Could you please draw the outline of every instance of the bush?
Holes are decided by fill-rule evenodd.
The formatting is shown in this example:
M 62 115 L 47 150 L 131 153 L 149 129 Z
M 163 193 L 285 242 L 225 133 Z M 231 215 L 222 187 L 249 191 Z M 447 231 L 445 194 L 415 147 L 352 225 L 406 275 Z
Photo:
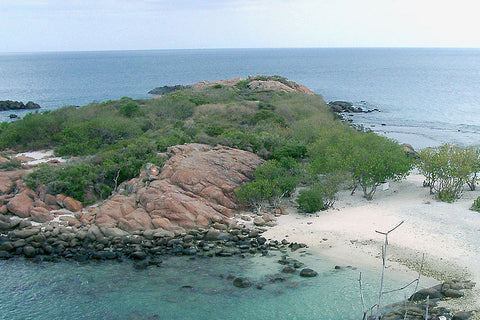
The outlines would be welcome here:
M 296 159 L 301 159 L 305 157 L 307 153 L 307 149 L 305 145 L 301 144 L 288 144 L 284 146 L 282 146 L 276 150 L 272 156 L 273 159 L 277 159 L 278 160 L 286 157 Z
M 16 159 L 11 159 L 7 162 L 0 163 L 0 169 L 8 171 L 15 170 L 23 167 L 22 162 Z
M 25 179 L 27 186 L 34 190 L 40 185 L 43 184 L 47 186 L 47 193 L 54 194 L 63 193 L 76 199 L 83 200 L 87 192 L 93 190 L 93 178 L 94 172 L 89 164 L 69 165 L 57 167 L 41 164 L 39 169 L 28 175 Z
M 257 168 L 254 173 L 255 179 L 252 181 L 243 185 L 237 192 L 237 197 L 240 202 L 250 207 L 254 208 L 259 212 L 263 208 L 264 202 L 268 201 L 269 204 L 275 207 L 278 207 L 282 198 L 289 196 L 295 189 L 299 180 L 298 176 L 296 175 L 295 166 L 288 162 L 283 162 L 283 164 L 287 164 L 289 166 L 283 166 L 282 163 L 275 160 L 271 160 L 266 162 Z
M 281 126 L 282 127 L 287 127 L 288 125 L 285 119 L 281 116 L 269 110 L 261 110 L 257 112 L 249 119 L 250 124 L 255 125 L 261 122 L 266 122 Z
M 313 188 L 301 190 L 298 197 L 297 197 L 296 201 L 299 205 L 300 209 L 307 213 L 313 213 L 325 209 L 322 192 L 318 188 L 312 187 Z
M 25 180 L 28 186 L 34 190 L 40 185 L 46 185 L 48 193 L 55 194 L 62 193 L 84 202 L 93 201 L 97 199 L 104 199 L 110 195 L 112 191 L 116 189 L 121 182 L 129 180 L 133 178 L 139 174 L 141 168 L 147 163 L 152 163 L 161 166 L 164 160 L 159 160 L 156 156 L 157 150 L 157 145 L 155 141 L 150 140 L 143 138 L 138 138 L 140 139 L 124 141 L 118 144 L 113 148 L 102 151 L 93 157 L 83 163 L 58 166 L 40 165 L 38 169 L 27 176 Z
M 258 106 L 259 111 L 260 110 L 264 110 L 275 111 L 276 107 L 275 105 L 268 103 L 260 102 Z
M 470 209 L 471 210 L 478 212 L 480 212 L 480 197 L 477 197 L 477 199 L 475 199 Z
M 459 194 L 454 190 L 448 189 L 441 189 L 436 195 L 436 199 L 440 200 L 441 201 L 451 203 L 458 199 L 459 198 Z
M 265 202 L 271 194 L 272 186 L 268 180 L 262 179 L 257 179 L 245 184 L 241 188 L 236 191 L 236 196 L 238 201 L 243 204 L 247 206 L 255 209 L 258 214 L 262 211 Z
M 139 109 L 138 105 L 132 102 L 130 102 L 124 105 L 119 109 L 119 113 L 124 116 L 130 118 L 138 114 L 139 114 Z

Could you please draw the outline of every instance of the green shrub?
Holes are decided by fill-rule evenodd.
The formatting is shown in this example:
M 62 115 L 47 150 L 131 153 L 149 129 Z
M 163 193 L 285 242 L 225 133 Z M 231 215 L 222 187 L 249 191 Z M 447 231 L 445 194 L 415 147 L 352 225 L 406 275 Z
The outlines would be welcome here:
M 165 160 L 160 160 L 156 157 L 157 149 L 158 151 L 156 142 L 145 138 L 140 138 L 135 140 L 122 141 L 110 149 L 106 149 L 96 155 L 83 163 L 77 164 L 71 164 L 58 166 L 40 165 L 38 169 L 27 176 L 25 180 L 28 186 L 34 190 L 40 185 L 46 185 L 48 193 L 55 194 L 62 193 L 81 201 L 91 201 L 97 199 L 104 199 L 110 195 L 112 191 L 116 189 L 121 182 L 129 180 L 133 178 L 139 174 L 141 168 L 147 163 L 152 163 L 161 166 Z
M 296 201 L 299 205 L 299 209 L 300 209 L 307 213 L 313 213 L 324 209 L 324 205 L 323 196 L 322 192 L 317 188 L 314 187 L 310 189 L 305 189 L 300 191 Z
M 237 88 L 240 89 L 246 89 L 248 88 L 248 84 L 254 80 L 248 79 L 245 80 L 239 81 L 236 85 Z
M 456 191 L 447 189 L 440 189 L 436 195 L 436 198 L 441 201 L 451 203 L 458 199 L 459 197 L 459 196 Z
M 139 109 L 138 105 L 132 102 L 130 102 L 120 107 L 119 112 L 122 115 L 126 117 L 130 118 L 134 116 L 139 114 Z
M 27 186 L 34 190 L 40 185 L 44 184 L 47 188 L 47 193 L 54 194 L 63 193 L 76 199 L 83 200 L 86 193 L 93 189 L 93 177 L 94 173 L 91 166 L 87 164 L 71 165 L 60 166 L 58 167 L 41 164 L 37 170 L 28 175 L 25 179 Z
M 224 128 L 214 124 L 212 124 L 205 128 L 204 131 L 207 135 L 214 137 L 221 135 L 224 131 Z
M 272 158 L 277 159 L 277 160 L 283 158 L 287 157 L 295 159 L 301 159 L 305 157 L 307 153 L 307 149 L 305 145 L 301 144 L 288 144 L 284 146 L 282 146 L 276 150 L 272 156 Z
M 474 191 L 477 178 L 477 173 L 480 168 L 480 154 L 478 148 L 468 147 L 462 147 L 449 144 L 445 144 L 437 147 L 422 149 L 419 153 L 419 158 L 417 166 L 426 179 L 424 185 L 429 186 L 431 194 L 436 194 L 437 199 L 448 202 L 454 201 L 460 197 L 462 192 L 463 186 L 466 184 Z
M 188 100 L 193 103 L 196 106 L 207 104 L 211 103 L 210 102 L 210 101 L 203 97 L 199 96 L 197 97 L 193 97 Z
M 16 159 L 11 159 L 7 162 L 0 163 L 0 169 L 8 171 L 15 170 L 23 167 L 22 162 Z
M 255 209 L 258 214 L 263 210 L 264 203 L 271 195 L 272 191 L 272 187 L 271 183 L 267 180 L 263 179 L 257 179 L 245 184 L 241 188 L 236 191 L 236 196 L 238 201 L 243 204 L 247 206 Z
M 276 124 L 283 127 L 287 127 L 288 125 L 285 119 L 281 116 L 277 114 L 270 110 L 261 110 L 257 112 L 249 119 L 250 124 L 255 125 L 263 121 L 271 123 Z
M 268 103 L 260 102 L 258 106 L 258 109 L 261 110 L 275 111 L 276 107 L 275 105 Z
M 470 209 L 471 210 L 478 212 L 480 212 L 480 197 L 476 197 L 478 198 L 474 200 L 472 205 Z

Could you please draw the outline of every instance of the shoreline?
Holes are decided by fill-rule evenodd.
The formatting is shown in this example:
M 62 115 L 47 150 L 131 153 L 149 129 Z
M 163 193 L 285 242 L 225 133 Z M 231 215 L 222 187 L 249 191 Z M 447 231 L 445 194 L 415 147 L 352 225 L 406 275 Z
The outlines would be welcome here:
M 389 189 L 384 191 L 379 190 L 372 201 L 365 200 L 358 191 L 353 197 L 348 191 L 340 191 L 338 199 L 333 208 L 311 215 L 297 214 L 295 208 L 289 207 L 289 215 L 278 217 L 278 224 L 268 229 L 263 235 L 268 239 L 286 239 L 291 242 L 299 242 L 307 244 L 312 251 L 331 259 L 335 262 L 377 270 L 381 270 L 381 247 L 385 239 L 374 230 L 387 231 L 402 221 L 406 221 L 402 226 L 390 234 L 387 258 L 387 276 L 402 277 L 415 279 L 418 273 L 414 269 L 421 264 L 422 254 L 425 253 L 425 261 L 420 282 L 421 286 L 433 285 L 445 279 L 468 279 L 478 283 L 480 279 L 480 254 L 477 250 L 480 240 L 480 218 L 478 213 L 469 210 L 471 203 L 479 195 L 480 191 L 465 191 L 461 199 L 453 203 L 443 203 L 434 199 L 422 185 L 423 175 L 411 174 L 406 180 L 389 183 Z M 480 308 L 480 290 L 476 287 L 465 302 L 465 307 Z

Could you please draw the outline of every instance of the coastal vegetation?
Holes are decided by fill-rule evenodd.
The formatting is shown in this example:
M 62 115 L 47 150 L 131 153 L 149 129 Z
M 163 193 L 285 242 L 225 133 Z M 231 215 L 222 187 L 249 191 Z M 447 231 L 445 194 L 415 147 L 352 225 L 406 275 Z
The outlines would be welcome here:
M 325 209 L 333 205 L 337 191 L 346 185 L 354 189 L 360 187 L 368 200 L 372 199 L 378 185 L 389 179 L 402 179 L 410 169 L 412 162 L 396 142 L 381 136 L 355 129 L 337 118 L 320 96 L 294 92 L 251 90 L 248 86 L 252 78 L 231 86 L 221 85 L 207 86 L 201 89 L 190 87 L 168 93 L 157 99 L 134 100 L 126 97 L 119 100 L 93 103 L 83 107 L 64 107 L 58 110 L 33 113 L 18 121 L 0 124 L 0 148 L 20 151 L 44 149 L 53 149 L 56 155 L 68 158 L 68 164 L 61 166 L 43 165 L 26 179 L 28 186 L 33 189 L 45 184 L 48 192 L 66 194 L 87 203 L 106 198 L 123 182 L 135 177 L 146 163 L 163 164 L 157 153 L 166 151 L 169 146 L 193 142 L 234 147 L 253 152 L 267 161 L 255 171 L 253 181 L 244 185 L 237 193 L 238 200 L 260 212 L 265 203 L 277 207 L 281 198 L 292 194 L 298 185 L 303 187 L 298 200 L 301 208 L 308 212 Z M 262 76 L 264 80 L 274 80 L 292 87 L 292 82 L 279 76 L 269 77 Z

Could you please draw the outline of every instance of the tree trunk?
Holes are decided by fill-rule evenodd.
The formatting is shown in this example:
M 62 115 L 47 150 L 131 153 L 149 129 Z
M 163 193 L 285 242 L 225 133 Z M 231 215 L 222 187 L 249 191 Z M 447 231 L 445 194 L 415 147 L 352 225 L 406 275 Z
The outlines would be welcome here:
M 362 186 L 363 191 L 364 195 L 365 198 L 369 201 L 371 201 L 373 198 L 373 196 L 375 193 L 377 185 L 374 185 L 370 191 L 369 192 L 366 186 Z

